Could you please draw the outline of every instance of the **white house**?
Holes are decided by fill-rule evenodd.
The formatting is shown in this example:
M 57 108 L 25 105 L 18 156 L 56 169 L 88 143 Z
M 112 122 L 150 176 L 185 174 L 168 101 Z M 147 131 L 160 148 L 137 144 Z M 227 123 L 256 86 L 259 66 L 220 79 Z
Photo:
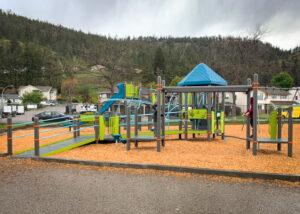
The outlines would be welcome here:
M 30 93 L 34 91 L 38 91 L 42 92 L 44 99 L 49 100 L 57 100 L 57 89 L 53 88 L 50 86 L 36 86 L 28 85 L 26 86 L 20 86 L 18 90 L 18 93 L 20 97 L 24 97 L 22 96 L 26 93 Z

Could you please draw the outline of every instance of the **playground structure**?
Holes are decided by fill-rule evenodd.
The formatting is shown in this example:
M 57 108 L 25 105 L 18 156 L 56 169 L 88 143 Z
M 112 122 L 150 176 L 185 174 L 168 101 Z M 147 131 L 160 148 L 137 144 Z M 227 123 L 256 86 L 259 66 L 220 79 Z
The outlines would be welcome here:
M 157 152 L 161 152 L 161 147 L 165 147 L 166 136 L 178 136 L 178 139 L 182 139 L 188 140 L 191 135 L 193 139 L 200 135 L 210 141 L 220 135 L 223 140 L 227 137 L 225 133 L 225 92 L 242 92 L 247 93 L 247 108 L 250 108 L 250 98 L 252 92 L 253 100 L 253 130 L 251 135 L 250 119 L 247 117 L 246 126 L 246 149 L 250 149 L 251 142 L 253 155 L 257 154 L 258 145 L 261 143 L 268 143 L 277 144 L 277 150 L 280 151 L 282 144 L 288 144 L 288 156 L 292 156 L 293 127 L 292 106 L 288 110 L 288 135 L 287 139 L 282 139 L 282 127 L 283 123 L 282 110 L 279 108 L 275 111 L 271 113 L 269 120 L 269 131 L 270 137 L 261 139 L 258 135 L 258 105 L 257 101 L 258 79 L 258 75 L 255 73 L 253 84 L 249 78 L 246 85 L 240 85 L 214 84 L 201 86 L 197 85 L 176 86 L 172 87 L 165 86 L 165 81 L 158 77 L 156 90 L 148 90 L 145 94 L 141 90 L 141 86 L 134 86 L 133 84 L 123 83 L 118 84 L 118 92 L 113 95 L 108 101 L 104 103 L 98 114 L 94 115 L 88 115 L 74 116 L 73 120 L 60 122 L 42 121 L 35 118 L 34 123 L 30 122 L 26 125 L 33 125 L 34 131 L 29 135 L 33 136 L 34 145 L 34 149 L 28 151 L 24 151 L 20 156 L 36 156 L 53 154 L 94 142 L 99 143 L 106 141 L 115 142 L 121 142 L 126 144 L 127 151 L 131 149 L 131 143 L 134 142 L 134 146 L 138 148 L 139 142 L 156 141 L 156 148 Z M 13 155 L 13 139 L 22 138 L 22 136 L 13 137 L 13 132 L 12 119 L 8 117 L 7 124 L 7 154 Z M 40 141 L 61 134 L 73 134 L 73 139 L 68 138 L 56 143 L 51 142 L 41 148 Z M 120 107 L 107 118 L 103 114 L 116 102 L 123 102 L 125 107 L 125 114 L 121 116 Z M 51 126 L 52 125 L 62 125 L 70 130 L 50 136 L 40 137 L 41 133 L 50 133 L 62 127 L 50 128 L 47 130 L 40 130 L 41 127 Z M 145 106 L 149 108 L 153 108 L 154 112 L 145 113 L 141 113 L 141 109 Z M 89 135 L 83 135 L 79 134 L 84 130 L 90 130 Z M 45 122 L 50 122 L 50 125 L 42 124 Z M 144 99 L 143 95 L 147 95 L 148 98 Z

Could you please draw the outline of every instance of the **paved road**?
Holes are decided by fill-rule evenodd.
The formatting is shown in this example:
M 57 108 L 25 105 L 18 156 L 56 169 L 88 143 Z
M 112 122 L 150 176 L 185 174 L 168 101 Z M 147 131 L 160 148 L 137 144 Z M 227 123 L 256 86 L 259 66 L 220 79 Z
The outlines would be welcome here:
M 32 118 L 34 115 L 44 111 L 57 111 L 63 113 L 65 112 L 65 105 L 57 105 L 55 106 L 48 106 L 44 108 L 35 110 L 27 111 L 26 111 L 24 115 L 16 115 L 16 117 L 13 117 L 13 123 L 17 123 L 28 122 L 32 121 Z M 2 118 L 4 119 L 0 119 L 0 123 L 6 123 L 6 118 Z
M 7 173 L 0 169 L 0 213 L 115 213 L 188 213 L 273 213 L 300 213 L 300 187 L 283 187 L 262 184 L 221 182 L 213 181 L 199 177 L 190 178 L 156 175 L 142 175 L 129 173 L 80 169 L 50 167 L 44 168 L 34 168 Z

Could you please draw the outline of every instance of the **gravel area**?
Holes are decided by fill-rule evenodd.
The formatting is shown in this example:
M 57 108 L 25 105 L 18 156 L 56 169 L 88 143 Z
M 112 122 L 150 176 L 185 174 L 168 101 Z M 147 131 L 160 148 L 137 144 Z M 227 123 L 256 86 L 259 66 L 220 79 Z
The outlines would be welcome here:
M 61 154 L 55 155 L 55 157 L 74 159 L 101 161 L 140 163 L 146 163 L 194 167 L 217 169 L 223 169 L 249 171 L 277 173 L 292 174 L 300 174 L 300 133 L 298 132 L 300 125 L 296 124 L 294 128 L 293 158 L 287 157 L 287 145 L 283 145 L 281 153 L 276 151 L 276 144 L 261 144 L 257 156 L 252 156 L 252 150 L 246 150 L 244 140 L 229 138 L 225 141 L 218 139 L 208 142 L 204 140 L 192 140 L 188 141 L 168 140 L 164 149 L 159 153 L 156 152 L 156 142 L 139 143 L 139 148 L 135 148 L 132 143 L 132 150 L 126 151 L 125 145 L 119 144 L 93 144 L 71 150 Z M 245 127 L 242 131 L 242 125 L 226 125 L 226 134 L 244 137 Z M 268 132 L 268 125 L 260 125 L 260 135 Z M 283 131 L 283 136 L 287 136 L 287 131 L 285 127 Z
M 300 186 L 279 185 L 275 183 L 262 183 L 245 180 L 241 182 L 234 179 L 225 181 L 201 176 L 181 176 L 157 173 L 141 173 L 124 170 L 113 170 L 91 167 L 79 167 L 71 165 L 43 163 L 26 160 L 12 160 L 5 158 L 0 158 L 0 201 L 1 213 L 85 213 L 190 213 L 300 213 L 299 200 L 300 196 Z

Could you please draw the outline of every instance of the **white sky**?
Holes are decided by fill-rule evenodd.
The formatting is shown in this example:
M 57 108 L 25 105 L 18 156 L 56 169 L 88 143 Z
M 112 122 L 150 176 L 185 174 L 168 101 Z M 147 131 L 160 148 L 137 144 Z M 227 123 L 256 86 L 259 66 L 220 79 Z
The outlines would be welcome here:
M 4 10 L 11 10 L 20 15 L 49 22 L 84 31 L 98 34 L 122 37 L 129 36 L 171 36 L 176 37 L 189 36 L 194 37 L 218 35 L 246 36 L 252 34 L 255 30 L 257 25 L 262 25 L 269 32 L 264 36 L 263 40 L 271 43 L 283 49 L 288 49 L 293 48 L 300 44 L 300 0 L 0 0 L 0 8 Z

